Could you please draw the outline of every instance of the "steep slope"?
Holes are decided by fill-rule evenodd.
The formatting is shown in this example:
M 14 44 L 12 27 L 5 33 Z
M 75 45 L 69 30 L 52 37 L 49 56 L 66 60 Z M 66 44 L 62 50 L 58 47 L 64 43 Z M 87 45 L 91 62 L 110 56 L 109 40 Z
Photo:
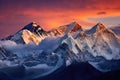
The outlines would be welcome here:
M 48 34 L 53 36 L 62 35 L 62 36 L 67 33 L 71 33 L 71 34 L 78 31 L 83 31 L 82 27 L 76 22 L 72 22 L 72 23 L 58 27 L 59 28 L 48 31 Z
M 119 59 L 120 57 L 119 54 L 120 56 L 120 41 L 118 37 L 110 30 L 103 26 L 101 26 L 97 28 L 97 31 L 94 36 L 95 36 L 95 40 L 94 45 L 92 48 L 97 48 L 97 52 L 99 50 L 101 51 L 99 51 L 100 53 L 96 52 L 99 56 L 100 54 L 102 49 L 103 52 L 102 53 L 106 53 L 107 55 L 106 56 L 107 60 L 109 58 L 110 59 L 115 58 L 113 59 Z M 109 55 L 111 55 L 111 58 L 110 57 Z M 98 49 L 97 47 L 98 47 L 100 48 Z M 119 58 L 117 58 L 118 56 Z
M 103 24 L 97 27 L 96 32 L 93 33 L 95 34 L 89 35 L 85 34 L 87 33 L 81 32 L 75 37 L 77 38 L 73 38 L 70 34 L 68 36 L 68 34 L 64 36 L 61 42 L 61 44 L 55 51 L 55 53 L 61 53 L 67 56 L 66 59 L 66 65 L 69 65 L 77 61 L 78 62 L 86 62 L 86 61 L 90 63 L 93 66 L 99 70 L 104 72 L 114 70 L 120 69 L 119 67 L 120 65 L 120 41 L 116 35 L 110 30 L 108 29 L 104 26 L 102 26 Z M 109 65 L 109 66 L 106 65 L 110 64 Z M 101 66 L 106 66 L 104 67 Z
M 30 26 L 31 24 L 28 25 L 21 30 L 23 30 L 27 29 L 33 33 L 35 34 L 34 37 L 34 43 L 35 41 L 37 45 L 38 43 L 39 45 L 40 41 L 49 36 L 54 36 L 55 37 L 62 36 L 67 33 L 71 33 L 69 34 L 76 33 L 78 31 L 83 31 L 82 27 L 77 23 L 75 22 L 69 24 L 68 25 L 62 26 L 59 27 L 59 28 L 51 30 L 47 32 L 42 29 L 39 25 L 36 24 L 38 23 L 32 23 L 32 29 Z M 31 39 L 25 39 L 27 38 L 23 37 L 25 34 L 23 35 L 22 33 L 23 36 L 22 37 L 24 41 L 26 43 L 28 43 L 33 42 L 29 40 Z M 35 40 L 36 39 L 38 40 Z
M 22 29 L 19 31 L 27 29 L 28 30 L 35 34 L 35 35 L 42 36 L 46 36 L 46 34 L 47 36 L 46 31 L 45 31 L 40 27 L 42 26 L 40 26 L 35 22 L 33 22 L 27 25 Z
M 5 40 L 11 40 L 16 42 L 17 43 L 23 44 L 27 43 L 27 44 L 33 41 L 33 43 L 38 44 L 45 38 L 49 36 L 54 36 L 55 37 L 62 36 L 67 33 L 73 34 L 74 32 L 74 35 L 77 31 L 80 32 L 78 31 L 83 31 L 82 27 L 77 23 L 75 22 L 73 22 L 67 25 L 61 26 L 59 28 L 48 31 L 43 30 L 41 27 L 42 26 L 39 26 L 36 22 L 32 22 L 30 23 L 23 28 L 13 35 L 6 37 L 8 38 L 2 39 Z M 34 41 L 33 39 L 33 34 L 34 36 Z M 31 36 L 32 38 L 30 38 Z
M 103 26 L 105 26 L 101 23 L 97 23 L 96 25 L 91 28 L 92 29 L 86 30 L 87 35 L 88 34 L 92 34 L 96 32 L 98 27 Z
M 42 29 L 39 25 L 36 24 L 38 23 L 33 22 L 29 24 L 22 29 L 22 35 L 21 35 L 25 43 L 27 44 L 32 42 L 36 44 L 37 46 L 41 41 L 42 40 L 46 37 L 47 37 L 47 32 Z
M 66 34 L 69 33 L 75 32 L 78 31 L 83 31 L 82 27 L 76 22 L 73 22 L 67 25 L 61 26 L 57 29 L 59 29 L 59 31 L 61 31 Z
M 8 43 L 1 42 L 0 45 L 0 60 L 1 66 L 4 62 L 5 66 L 0 67 L 1 71 L 5 72 L 8 75 L 14 77 L 10 72 L 3 69 L 2 68 L 6 67 L 10 69 L 12 72 L 17 67 L 22 66 L 24 69 L 24 76 L 21 77 L 21 79 L 32 79 L 45 76 L 52 73 L 65 67 L 67 67 L 75 63 L 84 63 L 84 62 L 88 63 L 94 67 L 98 70 L 102 72 L 114 71 L 115 70 L 120 70 L 120 41 L 116 34 L 106 27 L 101 23 L 99 23 L 88 31 L 88 33 L 82 29 L 80 25 L 75 22 L 72 23 L 61 27 L 55 30 L 51 30 L 51 32 L 47 32 L 45 31 L 39 26 L 35 23 L 30 24 L 25 27 L 19 31 L 16 37 L 21 36 L 21 37 L 26 44 L 24 45 L 20 45 L 16 44 L 12 46 L 13 43 L 6 42 Z M 74 33 L 77 33 L 76 36 L 73 36 Z M 37 45 L 32 44 L 28 44 L 30 43 L 34 43 Z M 11 70 L 11 66 L 14 69 Z M 18 76 L 17 79 L 19 78 Z
M 23 44 L 27 43 L 28 44 L 28 43 L 33 41 L 32 38 L 33 40 L 33 36 L 34 34 L 34 43 L 38 44 L 41 40 L 47 36 L 46 30 L 45 32 L 39 25 L 36 24 L 38 23 L 32 22 L 31 23 L 27 25 L 23 28 L 13 35 L 6 37 L 8 38 L 2 39 L 5 40 L 11 40 L 17 42 L 15 43 Z M 32 36 L 31 41 L 30 40 L 30 36 L 31 38 Z M 28 38 L 28 37 L 29 35 L 29 39 L 26 38 Z M 30 41 L 28 42 L 27 42 L 28 40 Z M 36 40 L 35 41 L 35 39 L 36 39 Z
M 23 30 L 22 35 L 22 37 L 25 43 L 27 44 L 33 42 L 37 45 L 39 44 L 39 41 L 40 43 L 43 38 L 38 36 L 34 34 L 28 30 Z

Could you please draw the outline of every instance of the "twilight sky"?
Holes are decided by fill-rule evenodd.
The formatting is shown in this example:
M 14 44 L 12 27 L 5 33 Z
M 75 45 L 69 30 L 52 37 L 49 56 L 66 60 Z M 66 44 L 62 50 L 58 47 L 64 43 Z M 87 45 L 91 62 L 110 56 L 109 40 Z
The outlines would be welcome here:
M 118 0 L 0 0 L 0 39 L 16 32 L 23 27 L 33 21 L 37 22 L 40 26 L 46 30 L 49 30 L 53 28 L 58 27 L 62 25 L 70 23 L 74 21 L 78 22 L 79 24 L 85 28 L 89 28 L 96 24 L 97 22 L 101 22 L 108 26 L 115 26 L 120 25 L 120 1 Z

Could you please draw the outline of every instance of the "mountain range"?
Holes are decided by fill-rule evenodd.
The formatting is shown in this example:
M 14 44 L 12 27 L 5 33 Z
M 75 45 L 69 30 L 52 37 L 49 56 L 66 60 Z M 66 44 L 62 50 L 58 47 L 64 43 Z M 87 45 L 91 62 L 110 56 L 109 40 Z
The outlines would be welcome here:
M 113 28 L 108 28 L 101 23 L 98 23 L 90 29 L 88 30 L 83 29 L 77 22 L 73 22 L 69 24 L 61 26 L 55 29 L 49 30 L 51 31 L 46 31 L 40 26 L 35 22 L 31 22 L 31 23 L 27 25 L 14 34 L 5 38 L 0 41 L 0 71 L 9 76 L 12 80 L 16 79 L 25 80 L 37 79 L 35 78 L 46 76 L 55 72 L 62 69 L 62 68 L 71 66 L 73 64 L 80 63 L 86 63 L 86 62 L 92 66 L 97 70 L 101 72 L 106 72 L 120 70 L 120 41 L 119 36 L 115 33 Z M 21 69 L 21 68 L 25 71 L 22 75 L 18 75 L 16 76 L 11 73 L 15 73 L 14 69 L 17 69 L 15 68 Z

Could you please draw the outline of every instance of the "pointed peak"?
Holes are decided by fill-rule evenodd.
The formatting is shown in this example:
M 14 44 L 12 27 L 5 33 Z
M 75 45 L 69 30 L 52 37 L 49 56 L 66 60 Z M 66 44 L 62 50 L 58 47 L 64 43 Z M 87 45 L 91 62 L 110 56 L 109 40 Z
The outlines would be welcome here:
M 95 25 L 99 26 L 104 26 L 104 24 L 100 22 Z
M 23 28 L 22 29 L 22 30 L 26 29 L 32 31 L 34 30 L 32 29 L 38 28 L 43 29 L 35 22 L 31 22 Z
M 73 22 L 70 23 L 72 24 L 79 24 L 75 21 Z
M 82 27 L 76 22 L 73 22 L 67 25 L 67 31 L 66 29 L 67 34 L 69 31 L 70 33 L 78 31 L 83 31 Z
M 32 25 L 33 27 L 37 27 L 38 25 L 36 22 L 32 22 Z
M 68 27 L 72 25 L 73 25 L 73 29 L 78 30 L 76 29 L 80 29 L 83 30 L 81 25 L 80 25 L 76 22 L 75 21 L 73 22 L 69 24 L 68 23 Z
M 97 31 L 100 31 L 107 28 L 101 23 L 97 23 L 96 27 L 97 25 Z
M 73 25 L 71 24 L 75 25 L 77 25 L 81 26 L 75 21 L 73 22 L 72 22 L 69 24 L 67 25 Z
M 79 31 L 83 31 L 82 27 L 76 22 L 71 22 L 71 23 L 58 27 L 58 30 L 61 31 L 61 32 L 67 34 L 65 33 L 70 33 L 75 32 L 79 30 Z
M 78 24 L 79 26 L 79 24 L 75 21 L 68 24 L 62 26 L 65 26 L 76 25 Z
M 36 22 L 32 21 L 34 22 L 30 22 L 28 25 L 32 27 L 36 27 L 39 26 Z
M 98 22 L 97 25 L 104 25 L 100 22 Z
M 34 22 L 31 22 L 27 25 L 37 24 L 37 23 L 33 21 Z
M 106 27 L 104 26 L 105 25 L 100 22 L 98 23 L 89 30 L 86 31 L 87 34 L 93 34 L 98 31 L 100 31 L 104 29 L 106 29 Z

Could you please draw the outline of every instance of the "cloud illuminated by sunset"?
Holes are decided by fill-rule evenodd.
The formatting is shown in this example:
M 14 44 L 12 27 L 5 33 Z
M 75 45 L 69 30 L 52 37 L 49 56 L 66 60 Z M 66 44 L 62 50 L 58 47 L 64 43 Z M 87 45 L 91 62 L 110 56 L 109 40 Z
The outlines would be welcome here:
M 97 23 L 98 22 L 102 22 L 107 25 L 110 26 L 115 26 L 119 24 L 120 18 L 120 1 L 118 0 L 113 0 L 115 1 L 109 0 L 0 0 L 0 38 L 7 36 L 7 35 L 15 33 L 16 31 L 20 29 L 24 26 L 33 21 L 37 22 L 39 24 L 46 30 L 50 30 L 50 29 L 58 27 L 62 25 L 70 23 L 74 21 L 78 22 L 83 28 L 87 28 L 91 27 Z

